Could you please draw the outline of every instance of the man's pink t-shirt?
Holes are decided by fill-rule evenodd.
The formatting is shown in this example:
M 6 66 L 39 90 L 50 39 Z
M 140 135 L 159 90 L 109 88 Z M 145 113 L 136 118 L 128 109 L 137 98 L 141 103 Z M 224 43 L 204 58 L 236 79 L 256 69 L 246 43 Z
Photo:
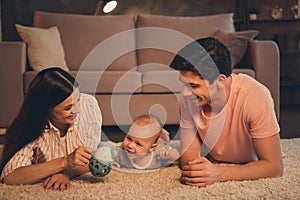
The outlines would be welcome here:
M 227 103 L 220 113 L 212 117 L 206 117 L 201 107 L 195 105 L 192 96 L 181 96 L 181 108 L 180 106 L 181 115 L 180 126 L 183 128 L 193 128 L 197 127 L 198 132 L 202 140 L 208 148 L 210 156 L 219 161 L 234 163 L 243 163 L 253 161 L 258 159 L 252 143 L 252 138 L 264 138 L 272 136 L 279 133 L 280 129 L 276 117 L 274 109 L 274 103 L 270 93 L 266 87 L 247 75 L 243 74 L 236 75 L 232 73 L 232 83 L 230 91 L 230 95 Z

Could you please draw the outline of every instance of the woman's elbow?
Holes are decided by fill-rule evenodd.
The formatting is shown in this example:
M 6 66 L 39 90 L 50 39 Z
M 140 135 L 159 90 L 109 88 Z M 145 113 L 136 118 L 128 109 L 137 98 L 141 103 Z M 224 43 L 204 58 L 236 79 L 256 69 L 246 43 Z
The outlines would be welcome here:
M 23 183 L 22 182 L 22 181 L 14 176 L 11 172 L 10 174 L 6 175 L 2 180 L 2 184 L 3 183 L 7 185 L 16 185 L 25 184 Z
M 15 185 L 18 183 L 16 183 L 12 180 L 11 180 L 9 176 L 5 176 L 2 180 L 2 184 L 3 183 L 7 185 Z
M 38 183 L 38 181 L 34 182 L 35 181 L 28 180 L 13 176 L 10 174 L 6 176 L 2 179 L 2 183 L 6 184 L 7 185 L 25 185 Z

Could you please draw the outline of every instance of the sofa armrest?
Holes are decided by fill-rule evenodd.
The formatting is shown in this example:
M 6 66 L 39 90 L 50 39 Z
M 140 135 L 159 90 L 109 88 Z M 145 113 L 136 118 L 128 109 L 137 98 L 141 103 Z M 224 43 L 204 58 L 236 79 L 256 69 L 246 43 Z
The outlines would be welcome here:
M 256 74 L 256 78 L 259 82 L 263 84 L 269 89 L 274 100 L 275 112 L 276 112 L 277 120 L 279 121 L 280 112 L 279 108 L 280 104 L 280 59 L 279 50 L 277 45 L 274 41 L 266 40 L 262 41 L 258 40 L 250 41 L 250 52 L 252 60 L 253 67 Z
M 8 123 L 12 119 L 19 109 L 23 101 L 23 73 L 25 72 L 26 64 L 26 46 L 24 42 L 0 42 L 0 92 L 1 96 L 0 101 L 1 101 L 0 106 L 0 127 L 7 127 Z

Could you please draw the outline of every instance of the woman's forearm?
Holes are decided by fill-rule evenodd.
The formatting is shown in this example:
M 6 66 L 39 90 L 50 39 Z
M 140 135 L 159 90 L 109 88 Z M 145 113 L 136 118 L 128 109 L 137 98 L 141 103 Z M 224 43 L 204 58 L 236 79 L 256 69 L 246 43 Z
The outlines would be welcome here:
M 87 165 L 75 167 L 73 168 L 68 168 L 64 170 L 64 174 L 65 174 L 71 179 L 77 176 L 79 176 L 88 172 L 89 172 L 89 168 L 88 163 Z
M 31 165 L 23 167 L 20 167 L 16 169 L 12 172 L 6 176 L 4 177 L 3 181 L 4 183 L 13 185 L 14 184 L 32 184 L 37 182 L 52 175 L 60 172 L 64 170 L 67 166 L 67 162 L 65 157 L 61 157 L 44 163 Z

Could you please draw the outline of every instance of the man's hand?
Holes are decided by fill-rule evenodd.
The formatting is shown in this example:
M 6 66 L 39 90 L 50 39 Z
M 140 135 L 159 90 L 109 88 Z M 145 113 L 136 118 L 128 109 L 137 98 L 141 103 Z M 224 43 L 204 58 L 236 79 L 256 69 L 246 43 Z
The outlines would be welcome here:
M 66 157 L 67 164 L 67 168 L 71 168 L 79 166 L 83 166 L 88 164 L 91 157 L 91 155 L 90 151 L 86 148 L 82 146 L 79 147 Z
M 200 158 L 196 159 L 195 159 L 187 163 L 186 165 L 182 166 L 182 171 L 181 182 L 188 185 L 201 187 L 204 186 L 212 184 L 216 182 L 220 181 L 220 176 L 221 172 L 217 165 L 212 164 L 210 161 L 203 157 Z
M 55 174 L 49 177 L 43 182 L 42 186 L 47 190 L 51 189 L 56 191 L 57 190 L 61 191 L 68 190 L 70 187 L 70 178 L 64 174 L 60 173 L 59 174 Z

